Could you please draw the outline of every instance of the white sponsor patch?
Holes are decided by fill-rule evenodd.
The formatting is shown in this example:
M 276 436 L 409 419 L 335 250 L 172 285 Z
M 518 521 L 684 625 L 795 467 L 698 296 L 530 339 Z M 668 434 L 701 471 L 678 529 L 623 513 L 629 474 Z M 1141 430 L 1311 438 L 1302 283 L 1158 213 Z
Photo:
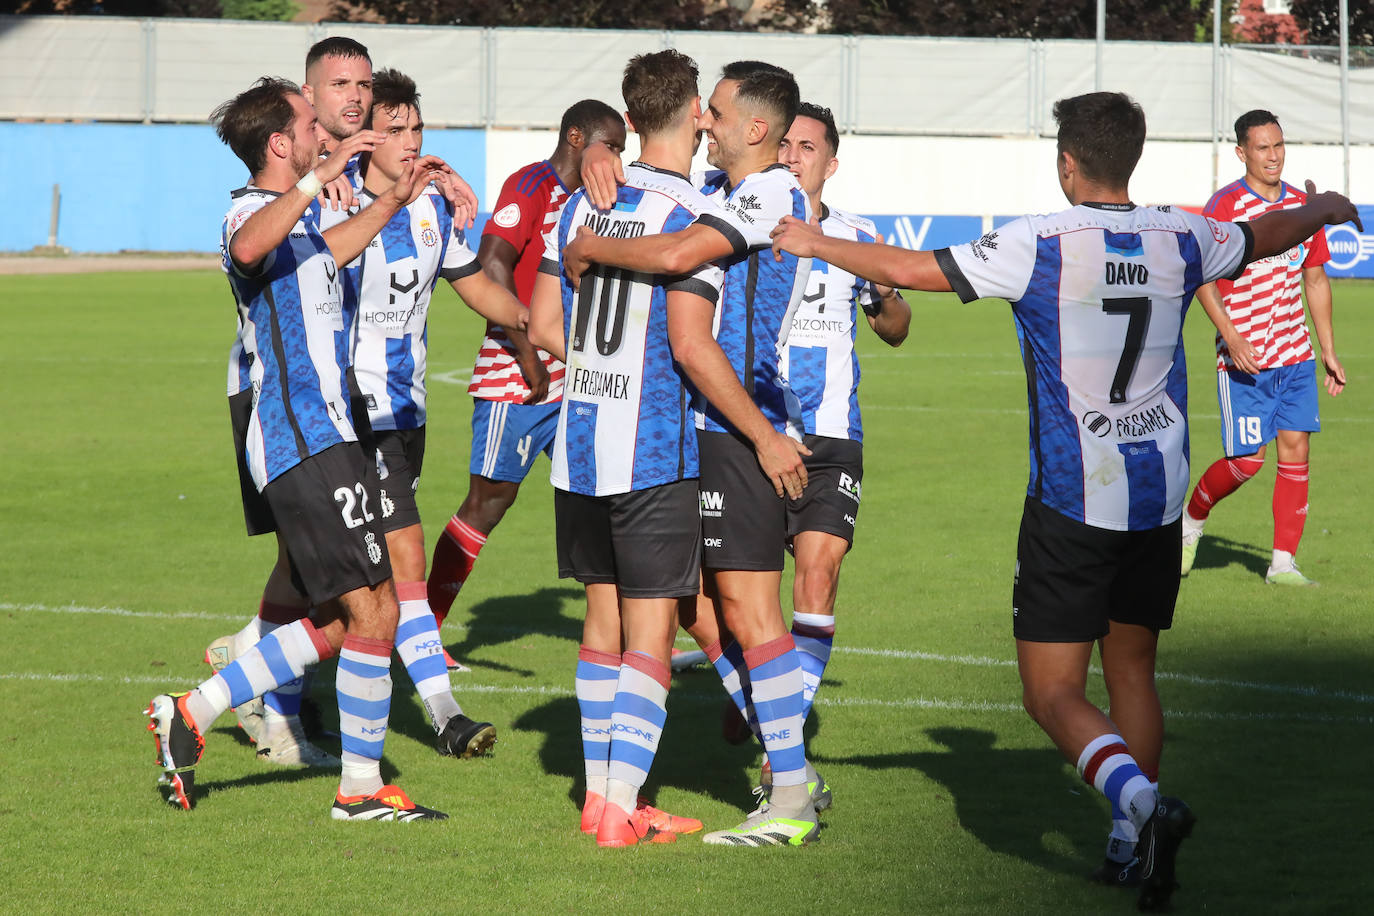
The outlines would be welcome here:
M 519 207 L 517 203 L 512 202 L 493 215 L 492 219 L 495 224 L 503 228 L 511 228 L 515 226 L 519 223 L 521 216 Z

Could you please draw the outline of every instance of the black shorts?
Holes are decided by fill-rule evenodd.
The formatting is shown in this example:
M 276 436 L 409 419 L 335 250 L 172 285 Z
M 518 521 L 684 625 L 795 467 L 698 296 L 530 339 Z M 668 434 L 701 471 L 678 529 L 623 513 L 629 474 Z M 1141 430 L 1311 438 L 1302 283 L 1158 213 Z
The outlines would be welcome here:
M 1170 628 L 1180 583 L 1181 521 L 1144 531 L 1115 531 L 1093 527 L 1071 519 L 1027 497 L 1018 540 L 1016 577 L 1013 592 L 1014 635 L 1017 639 L 1038 642 L 1090 642 L 1108 634 L 1109 622 L 1136 624 L 1157 631 Z
M 628 493 L 598 497 L 554 489 L 557 553 L 560 578 L 573 578 L 583 584 L 615 583 L 623 596 L 631 598 L 673 598 L 697 595 L 700 586 L 701 542 L 697 481 L 688 479 Z
M 244 515 L 247 533 L 252 536 L 274 532 L 278 529 L 271 509 L 257 488 L 248 468 L 246 456 L 246 439 L 253 408 L 252 389 L 248 388 L 228 398 Z
M 357 443 L 341 443 L 306 459 L 268 484 L 262 494 L 271 508 L 290 557 L 294 583 L 317 605 L 357 588 L 374 586 L 392 577 L 381 522 L 377 492 L 366 484 L 361 473 L 362 457 Z
M 759 466 L 754 450 L 745 440 L 729 433 L 698 431 L 700 459 L 700 508 L 703 543 L 703 566 L 708 569 L 766 571 L 783 570 L 787 525 L 787 507 Z
M 799 532 L 814 531 L 831 534 L 844 539 L 852 547 L 855 526 L 860 502 L 863 471 L 862 443 L 851 440 L 809 435 L 804 438 L 804 443 L 813 453 L 804 458 L 809 483 L 798 501 L 786 500 L 787 545 L 790 550 L 794 538 Z
M 376 441 L 375 468 L 379 478 L 379 493 L 383 531 L 388 533 L 421 523 L 416 501 L 425 447 L 425 427 L 406 430 L 380 430 L 372 432 Z

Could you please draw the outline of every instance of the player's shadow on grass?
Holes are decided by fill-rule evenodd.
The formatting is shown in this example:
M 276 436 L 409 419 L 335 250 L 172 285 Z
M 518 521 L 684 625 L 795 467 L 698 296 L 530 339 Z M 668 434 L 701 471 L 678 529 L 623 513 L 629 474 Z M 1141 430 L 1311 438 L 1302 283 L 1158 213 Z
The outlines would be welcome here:
M 1242 566 L 1250 572 L 1259 576 L 1264 576 L 1268 570 L 1269 560 L 1268 552 L 1252 544 L 1233 540 L 1222 536 L 1204 535 L 1199 542 L 1193 570 L 1224 568 L 1234 564 Z
M 470 619 L 466 621 L 462 641 L 446 646 L 453 657 L 472 668 L 510 673 L 525 677 L 536 677 L 536 671 L 481 658 L 476 655 L 483 648 L 513 642 L 532 634 L 542 634 L 576 641 L 580 640 L 585 593 L 581 588 L 542 588 L 526 595 L 509 595 L 486 599 L 468 608 Z
M 752 743 L 732 747 L 720 738 L 720 699 L 725 696 L 716 683 L 718 694 L 690 688 L 669 692 L 667 720 L 649 779 L 642 794 L 652 802 L 659 788 L 665 786 L 706 795 L 732 805 L 752 807 L 753 768 L 758 748 Z M 568 797 L 575 811 L 581 809 L 585 788 L 579 709 L 575 698 L 565 696 L 528 710 L 510 726 L 514 729 L 544 734 L 538 757 L 545 774 L 569 778 Z
M 943 750 L 843 757 L 819 757 L 814 761 L 819 767 L 831 762 L 874 768 L 909 768 L 918 770 L 950 792 L 959 826 L 993 852 L 1019 858 L 1037 867 L 1071 876 L 1085 876 L 1098 861 L 1094 852 L 1104 843 L 1109 824 L 1094 792 L 1068 771 L 1060 754 L 1052 749 L 1034 750 L 994 747 L 995 735 L 992 731 L 968 728 L 940 727 L 925 732 Z

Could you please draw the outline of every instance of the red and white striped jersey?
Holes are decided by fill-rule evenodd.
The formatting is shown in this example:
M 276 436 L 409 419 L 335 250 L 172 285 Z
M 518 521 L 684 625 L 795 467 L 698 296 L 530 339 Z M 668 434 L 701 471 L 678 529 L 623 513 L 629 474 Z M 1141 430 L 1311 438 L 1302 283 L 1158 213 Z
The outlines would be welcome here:
M 546 160 L 522 167 L 506 179 L 483 234 L 496 236 L 509 242 L 518 252 L 514 277 L 517 298 L 528 306 L 539 266 L 544 254 L 544 234 L 556 226 L 559 214 L 568 194 L 552 165 Z M 489 324 L 475 363 L 468 392 L 473 397 L 486 400 L 522 402 L 530 393 L 516 360 L 516 352 L 503 328 Z M 540 348 L 539 354 L 550 375 L 547 395 L 540 403 L 557 403 L 562 396 L 564 364 Z
M 1242 335 L 1255 347 L 1260 368 L 1274 368 L 1315 359 L 1306 323 L 1302 300 L 1302 272 L 1304 268 L 1320 266 L 1330 260 L 1325 231 L 1320 229 L 1314 236 L 1283 253 L 1252 262 L 1238 279 L 1216 281 L 1228 316 Z M 1284 182 L 1279 200 L 1270 202 L 1256 193 L 1241 179 L 1220 189 L 1208 202 L 1203 213 L 1220 221 L 1251 221 L 1266 213 L 1300 206 L 1306 202 L 1306 194 Z M 1234 367 L 1219 333 L 1216 340 L 1219 371 Z

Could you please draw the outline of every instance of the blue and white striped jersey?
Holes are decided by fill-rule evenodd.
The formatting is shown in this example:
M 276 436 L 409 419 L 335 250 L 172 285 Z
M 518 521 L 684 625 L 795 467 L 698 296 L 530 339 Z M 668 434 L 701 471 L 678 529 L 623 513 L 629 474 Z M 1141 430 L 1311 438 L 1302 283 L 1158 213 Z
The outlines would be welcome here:
M 799 417 L 803 433 L 862 442 L 862 428 L 858 398 L 860 367 L 854 347 L 858 323 L 858 307 L 874 315 L 880 301 L 874 284 L 818 259 L 812 259 L 805 295 L 792 317 L 786 346 L 782 348 L 779 371 L 789 384 L 789 416 Z M 825 235 L 850 241 L 876 242 L 876 227 L 869 219 L 823 206 L 819 227 Z
M 733 243 L 734 254 L 720 263 L 726 274 L 715 326 L 716 340 L 735 369 L 740 382 L 775 429 L 800 438 L 801 417 L 788 414 L 787 378 L 778 371 L 792 317 L 806 289 L 810 260 L 785 253 L 780 263 L 771 253 L 771 231 L 784 215 L 807 221 L 811 215 L 809 200 L 790 171 L 779 163 L 746 177 L 730 189 L 725 172 L 708 172 L 694 180 L 705 195 L 719 205 L 696 220 L 722 233 Z M 713 431 L 734 431 L 724 416 L 698 396 L 695 401 L 698 428 Z
M 560 252 L 581 225 L 590 226 L 598 235 L 629 238 L 681 230 L 704 212 L 715 209 L 684 176 L 635 162 L 626 168 L 626 184 L 619 189 L 615 207 L 609 212 L 595 211 L 582 190 L 569 197 L 554 231 L 548 235 L 541 271 L 560 277 L 567 353 L 562 404 L 552 458 L 551 483 L 561 490 L 602 497 L 698 477 L 699 465 L 695 427 L 684 380 L 675 364 L 668 339 L 666 299 L 668 290 L 684 290 L 716 303 L 722 278 L 720 269 L 709 265 L 686 277 L 668 278 L 597 265 L 583 277 L 575 293 L 561 270 Z
M 318 220 L 321 233 L 327 232 L 359 212 L 360 206 L 359 196 L 362 189 L 362 178 L 360 170 L 361 153 L 351 158 L 345 168 L 343 175 L 352 185 L 355 196 L 353 204 L 348 208 L 336 208 L 328 203 L 320 205 Z M 356 324 L 359 299 L 359 280 L 360 258 L 356 258 L 340 270 L 342 289 L 343 315 L 345 326 L 351 328 Z M 352 365 L 354 340 L 350 333 L 348 357 L 348 365 Z
M 407 207 L 398 211 L 361 254 L 358 278 L 360 297 L 352 353 L 355 376 L 366 399 L 372 429 L 418 429 L 426 420 L 427 315 L 432 293 L 440 279 L 456 281 L 481 270 L 474 253 L 466 246 L 462 231 L 454 221 L 451 207 L 436 189 L 428 189 Z M 370 205 L 375 198 L 365 190 L 360 192 L 362 207 Z
M 1030 429 L 1030 476 L 1028 495 L 1066 516 L 1097 528 L 1146 531 L 1179 518 L 1189 483 L 1186 372 L 1181 325 L 1196 288 L 1207 282 L 1240 273 L 1252 248 L 1248 228 L 1170 209 L 1110 204 L 1083 204 L 1052 215 L 1022 217 L 969 243 L 936 252 L 937 261 L 963 302 L 991 296 L 1011 302 L 1027 377 Z
M 222 265 L 234 294 L 238 313 L 237 336 L 230 355 L 228 393 L 232 395 L 249 387 L 255 392 L 246 445 L 248 468 L 259 490 L 304 459 L 342 442 L 357 440 L 349 415 L 345 370 L 350 328 L 344 322 L 339 271 L 318 227 L 319 207 L 313 202 L 280 245 L 268 255 L 255 276 L 240 274 L 228 254 L 232 235 L 256 212 L 280 194 L 248 186 L 233 193 L 233 202 L 222 226 L 221 247 Z

